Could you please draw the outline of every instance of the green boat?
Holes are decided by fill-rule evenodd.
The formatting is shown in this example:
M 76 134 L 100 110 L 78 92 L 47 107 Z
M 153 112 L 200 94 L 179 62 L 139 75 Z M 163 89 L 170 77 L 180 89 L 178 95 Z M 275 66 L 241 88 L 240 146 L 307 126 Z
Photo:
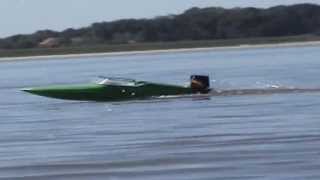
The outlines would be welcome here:
M 64 85 L 41 87 L 22 89 L 23 91 L 37 95 L 42 96 L 53 98 L 69 100 L 90 101 L 119 101 L 135 99 L 143 99 L 162 96 L 176 95 L 193 94 L 199 94 L 197 93 L 205 94 L 210 92 L 209 76 L 191 75 L 191 81 L 190 86 L 184 87 L 184 86 L 156 83 L 144 81 L 138 81 L 130 79 L 118 78 L 104 78 L 99 81 L 95 83 L 78 85 Z

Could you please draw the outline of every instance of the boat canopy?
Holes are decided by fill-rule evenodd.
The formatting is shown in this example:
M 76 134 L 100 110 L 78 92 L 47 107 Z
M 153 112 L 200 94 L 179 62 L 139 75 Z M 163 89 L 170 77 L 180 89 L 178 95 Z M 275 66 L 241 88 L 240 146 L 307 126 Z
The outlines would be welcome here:
M 144 83 L 140 82 L 135 81 L 137 80 L 123 78 L 107 77 L 99 77 L 100 80 L 97 81 L 98 84 L 105 85 L 123 86 L 140 86 Z

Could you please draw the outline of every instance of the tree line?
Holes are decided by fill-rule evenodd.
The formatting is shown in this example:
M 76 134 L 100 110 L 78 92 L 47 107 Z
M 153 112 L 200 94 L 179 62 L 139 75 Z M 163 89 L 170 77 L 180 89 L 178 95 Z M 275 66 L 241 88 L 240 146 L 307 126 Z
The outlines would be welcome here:
M 33 48 L 39 47 L 39 43 L 49 38 L 55 38 L 59 40 L 59 47 L 76 46 L 83 46 L 105 44 L 144 43 L 145 42 L 162 42 L 225 39 L 265 37 L 272 37 L 289 36 L 307 34 L 320 34 L 320 6 L 313 4 L 299 4 L 287 6 L 277 6 L 265 9 L 259 8 L 237 8 L 227 9 L 219 7 L 199 8 L 192 8 L 179 15 L 173 15 L 161 16 L 150 19 L 125 19 L 109 22 L 103 22 L 95 23 L 88 27 L 77 29 L 70 28 L 60 32 L 49 30 L 43 30 L 27 35 L 16 35 L 6 38 L 0 39 L 0 49 L 10 49 Z

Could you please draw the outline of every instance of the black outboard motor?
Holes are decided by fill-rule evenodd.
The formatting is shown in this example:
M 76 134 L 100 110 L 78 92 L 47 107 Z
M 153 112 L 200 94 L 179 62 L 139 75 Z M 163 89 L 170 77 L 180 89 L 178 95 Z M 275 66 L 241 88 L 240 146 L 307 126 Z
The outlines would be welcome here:
M 210 92 L 210 81 L 208 76 L 198 75 L 192 75 L 191 78 L 191 84 L 190 86 L 194 94 L 195 93 L 201 93 L 205 94 Z

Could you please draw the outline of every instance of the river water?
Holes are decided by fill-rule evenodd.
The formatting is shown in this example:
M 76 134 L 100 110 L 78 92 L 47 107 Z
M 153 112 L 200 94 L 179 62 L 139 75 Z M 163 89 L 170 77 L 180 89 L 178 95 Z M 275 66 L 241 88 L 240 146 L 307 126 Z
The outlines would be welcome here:
M 229 50 L 122 56 L 94 57 L 78 59 L 8 62 L 0 62 L 0 179 L 13 179 L 34 180 L 38 179 L 99 180 L 145 179 L 152 180 L 212 180 L 246 180 L 251 179 L 276 180 L 320 180 L 320 91 L 277 93 L 274 88 L 293 88 L 308 89 L 320 87 L 320 47 L 291 47 L 289 48 L 270 48 Z M 166 98 L 154 100 L 103 103 L 89 102 L 64 101 L 35 96 L 21 92 L 21 88 L 54 84 L 86 83 L 99 75 L 122 77 L 151 81 L 178 84 L 187 82 L 191 74 L 207 74 L 211 76 L 212 87 L 220 91 L 238 92 L 242 89 L 253 89 L 247 93 L 228 93 L 220 96 L 183 98 Z M 260 88 L 268 93 L 251 93 Z

